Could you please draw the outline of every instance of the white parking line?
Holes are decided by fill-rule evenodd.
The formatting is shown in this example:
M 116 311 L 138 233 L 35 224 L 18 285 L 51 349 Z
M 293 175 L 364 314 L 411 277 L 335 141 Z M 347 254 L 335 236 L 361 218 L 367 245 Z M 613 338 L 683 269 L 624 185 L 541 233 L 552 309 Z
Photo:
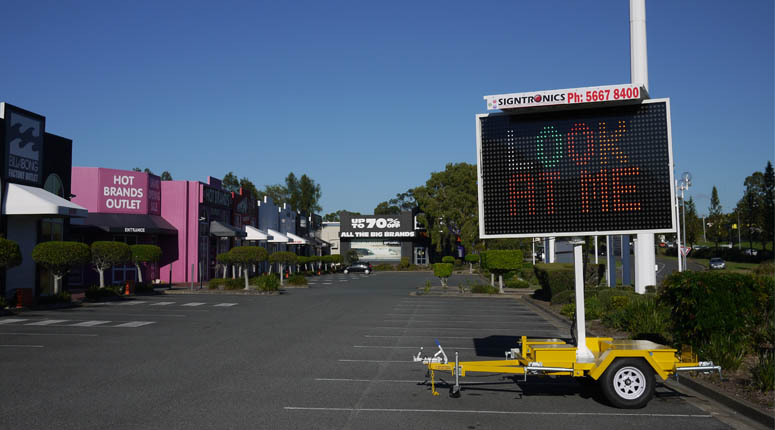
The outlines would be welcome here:
M 134 321 L 126 323 L 117 325 L 111 327 L 115 327 L 117 328 L 119 327 L 124 328 L 128 327 L 133 328 L 147 325 L 152 324 L 154 324 L 154 322 L 144 321 Z
M 42 348 L 45 346 L 41 345 L 0 345 L 0 347 L 9 347 L 28 348 Z
M 380 346 L 358 345 L 353 345 L 353 348 L 365 348 L 388 349 L 407 349 L 418 350 L 421 346 Z M 445 346 L 446 350 L 473 350 L 477 348 L 467 347 Z
M 343 362 L 356 362 L 379 363 L 415 363 L 414 361 L 404 360 L 376 360 L 354 359 L 339 359 L 336 361 Z
M 315 411 L 332 411 L 355 412 L 382 412 L 405 413 L 438 413 L 461 414 L 480 414 L 513 415 L 574 416 L 621 417 L 647 417 L 651 418 L 655 417 L 674 418 L 712 418 L 712 415 L 678 414 L 631 413 L 561 412 L 521 411 L 474 410 L 452 409 L 398 409 L 376 408 L 339 408 L 317 407 L 305 407 L 285 406 L 284 410 Z
M 158 302 L 150 305 L 153 306 L 165 306 L 177 303 L 175 302 Z
M 180 306 L 188 307 L 192 307 L 204 305 L 207 303 L 199 302 L 190 302 L 192 303 L 187 303 Z
M 429 327 L 425 326 L 421 327 L 411 327 L 389 326 L 379 326 L 373 328 L 378 329 L 389 329 L 412 330 L 445 330 L 468 331 L 483 331 L 487 330 L 500 331 L 509 331 L 520 330 L 525 331 L 523 327 L 506 328 L 508 327 L 499 328 L 483 327 L 479 328 L 463 327 Z M 556 330 L 556 328 L 552 326 L 547 325 L 547 328 L 551 328 L 552 330 Z
M 69 320 L 43 320 L 37 322 L 24 324 L 27 326 L 44 326 L 66 322 Z
M 358 379 L 334 378 L 315 378 L 314 381 L 337 382 L 370 382 L 389 383 L 404 383 L 423 384 L 425 381 L 413 380 L 392 380 Z
M 17 336 L 65 336 L 88 337 L 97 337 L 100 335 L 94 334 L 87 334 L 65 333 L 33 333 L 11 332 L 0 332 L 0 336 L 4 335 Z
M 141 304 L 148 303 L 145 301 L 127 301 L 129 302 L 125 302 L 119 303 L 119 305 L 128 306 Z
M 10 324 L 14 323 L 27 321 L 29 319 L 3 319 L 5 320 L 0 320 L 0 325 Z
M 529 316 L 534 314 L 525 312 L 525 313 L 494 314 L 490 313 L 476 314 L 467 314 L 445 313 L 423 313 L 390 313 L 384 314 L 390 316 L 400 316 L 412 318 L 421 317 L 433 317 L 437 316 L 447 318 L 467 317 L 488 318 L 512 318 L 516 316 Z
M 433 338 L 450 339 L 472 339 L 472 336 L 440 336 L 418 335 L 364 335 L 364 337 L 373 338 L 391 338 L 414 337 Z
M 69 326 L 78 327 L 91 327 L 106 324 L 112 322 L 110 321 L 104 321 L 94 320 L 92 321 L 85 321 L 80 323 L 72 324 Z
M 216 307 L 229 307 L 234 306 L 239 304 L 237 303 L 220 303 L 213 306 Z

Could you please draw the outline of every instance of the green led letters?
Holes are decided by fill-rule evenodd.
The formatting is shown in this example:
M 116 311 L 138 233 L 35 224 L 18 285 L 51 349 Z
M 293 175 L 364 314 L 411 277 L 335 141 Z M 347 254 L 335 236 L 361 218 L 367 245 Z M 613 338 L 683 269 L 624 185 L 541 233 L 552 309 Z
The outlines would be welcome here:
M 551 125 L 549 126 L 545 126 L 539 133 L 536 139 L 536 151 L 539 162 L 546 168 L 556 167 L 562 157 L 563 151 L 563 143 L 562 136 L 558 131 L 555 126 Z M 547 155 L 544 146 L 544 142 L 552 140 L 554 143 L 554 150 L 552 155 Z

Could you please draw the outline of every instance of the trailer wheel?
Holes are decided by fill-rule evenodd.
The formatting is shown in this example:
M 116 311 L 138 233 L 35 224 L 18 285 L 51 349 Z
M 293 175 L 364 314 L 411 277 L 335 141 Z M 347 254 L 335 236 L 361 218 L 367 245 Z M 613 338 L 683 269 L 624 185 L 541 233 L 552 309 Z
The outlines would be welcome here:
M 654 394 L 655 380 L 653 369 L 643 359 L 627 358 L 615 359 L 600 379 L 601 390 L 608 401 L 615 407 L 629 409 L 642 408 L 650 401 Z

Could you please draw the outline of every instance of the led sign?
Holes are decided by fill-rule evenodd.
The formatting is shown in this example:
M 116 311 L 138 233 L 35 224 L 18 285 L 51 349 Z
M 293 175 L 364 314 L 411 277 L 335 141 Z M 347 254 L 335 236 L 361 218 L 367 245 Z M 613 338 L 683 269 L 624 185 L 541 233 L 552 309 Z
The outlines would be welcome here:
M 673 186 L 669 99 L 659 99 L 636 104 L 528 114 L 483 114 L 477 116 L 477 139 L 480 233 L 481 238 L 550 236 L 571 236 L 674 231 Z

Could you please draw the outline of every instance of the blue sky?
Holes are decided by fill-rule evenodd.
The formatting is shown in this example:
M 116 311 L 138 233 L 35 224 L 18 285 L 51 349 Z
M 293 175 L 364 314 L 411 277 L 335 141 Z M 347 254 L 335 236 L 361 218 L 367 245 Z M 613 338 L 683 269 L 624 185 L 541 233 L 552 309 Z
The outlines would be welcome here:
M 475 163 L 475 114 L 487 111 L 482 95 L 624 83 L 629 82 L 629 1 L 375 2 L 220 2 L 32 1 L 2 1 L 0 35 L 4 41 L 0 64 L 0 99 L 47 116 L 47 131 L 73 139 L 73 165 L 130 169 L 137 166 L 170 171 L 175 179 L 205 180 L 208 175 L 221 177 L 230 170 L 260 186 L 282 182 L 288 172 L 306 173 L 322 186 L 323 213 L 344 209 L 370 213 L 377 203 L 420 184 L 450 161 Z M 701 213 L 706 212 L 712 186 L 717 185 L 724 210 L 731 210 L 742 195 L 744 178 L 775 158 L 773 95 L 773 1 L 767 0 L 735 1 L 647 1 L 649 79 L 652 98 L 671 97 L 675 172 L 691 171 L 695 181 L 690 191 Z

